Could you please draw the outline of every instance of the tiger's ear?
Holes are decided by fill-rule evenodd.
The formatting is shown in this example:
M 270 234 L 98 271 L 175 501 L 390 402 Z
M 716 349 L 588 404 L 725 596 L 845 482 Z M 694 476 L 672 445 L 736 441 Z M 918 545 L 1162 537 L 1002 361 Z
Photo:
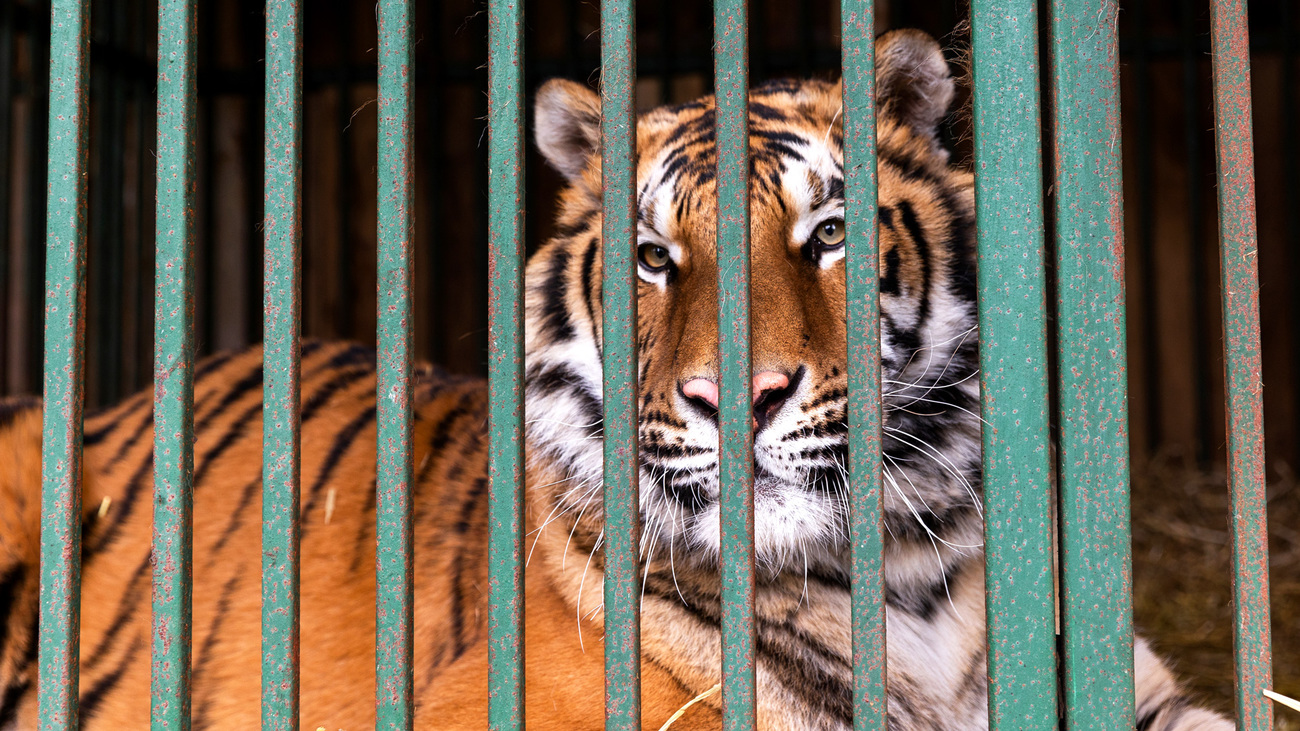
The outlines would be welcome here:
M 543 155 L 552 166 L 570 180 L 578 180 L 592 156 L 599 153 L 601 108 L 599 96 L 586 86 L 564 79 L 551 79 L 539 89 L 535 104 L 535 128 L 536 142 Z
M 878 38 L 876 44 L 876 71 L 877 105 L 882 115 L 892 116 L 924 135 L 935 136 L 938 124 L 946 114 L 954 97 L 954 83 L 938 42 L 926 33 L 913 29 L 901 29 L 885 33 Z

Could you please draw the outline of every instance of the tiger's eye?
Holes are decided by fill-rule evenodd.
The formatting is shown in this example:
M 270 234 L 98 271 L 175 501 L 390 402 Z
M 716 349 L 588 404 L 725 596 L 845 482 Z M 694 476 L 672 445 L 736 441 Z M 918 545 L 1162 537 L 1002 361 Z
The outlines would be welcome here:
M 639 245 L 638 252 L 638 256 L 641 263 L 650 271 L 655 272 L 665 269 L 672 261 L 669 251 L 665 247 L 649 243 Z
M 830 219 L 819 224 L 815 232 L 815 236 L 818 244 L 825 249 L 833 249 L 842 245 L 845 238 L 845 229 L 844 222 L 839 219 Z

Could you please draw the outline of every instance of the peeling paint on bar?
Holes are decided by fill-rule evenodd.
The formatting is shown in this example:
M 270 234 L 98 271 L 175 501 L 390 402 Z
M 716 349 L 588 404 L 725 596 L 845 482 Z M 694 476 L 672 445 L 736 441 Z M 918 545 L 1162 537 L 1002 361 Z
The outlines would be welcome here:
M 81 501 L 85 272 L 86 259 L 87 87 L 89 0 L 55 0 L 51 13 L 51 47 L 62 51 L 51 55 L 49 82 L 49 148 L 45 288 L 44 377 L 40 562 L 38 705 L 41 731 L 73 731 L 79 727 L 78 701 L 81 562 Z
M 159 5 L 157 97 L 155 313 L 154 320 L 154 453 L 152 567 L 151 729 L 190 729 L 191 690 L 193 497 L 194 227 L 196 108 L 195 83 L 195 8 L 192 0 L 163 0 Z
M 412 671 L 413 645 L 413 556 L 411 496 L 413 485 L 412 381 L 412 295 L 413 273 L 412 182 L 413 118 L 411 106 L 413 79 L 409 0 L 380 0 L 378 8 L 379 49 L 378 140 L 378 221 L 377 410 L 376 686 L 377 727 L 381 729 L 411 729 L 414 711 Z
M 1273 728 L 1272 707 L 1261 691 L 1271 688 L 1272 667 L 1267 538 L 1259 298 L 1249 43 L 1245 0 L 1212 0 L 1211 25 L 1219 206 L 1219 225 L 1227 403 L 1228 462 L 1231 509 L 1230 525 L 1233 566 L 1234 640 L 1237 728 L 1243 731 L 1266 731 Z
M 877 201 L 874 44 L 875 24 L 873 0 L 843 0 L 841 4 L 845 199 L 848 366 L 848 436 L 852 550 L 852 630 L 854 686 L 854 728 L 858 731 L 886 729 L 883 531 L 881 425 L 882 421 Z
M 266 7 L 266 56 L 264 252 L 264 332 L 262 544 L 262 729 L 278 731 L 296 731 L 299 722 L 300 434 L 301 213 L 302 41 L 300 0 L 272 0 Z
M 1049 450 L 1048 385 L 1040 116 L 1039 112 L 1038 19 L 1033 0 L 973 0 L 972 5 L 972 38 L 981 385 L 983 426 L 983 465 L 990 728 L 994 731 L 1027 728 L 1056 728 L 1057 702 Z
M 489 96 L 488 139 L 489 143 L 489 561 L 488 659 L 489 727 L 494 731 L 521 731 L 524 727 L 524 584 L 522 547 L 524 474 L 523 289 L 524 228 L 523 91 L 523 0 L 489 0 L 488 70 Z
M 1124 267 L 1117 24 L 1119 8 L 1116 0 L 1054 0 L 1051 10 L 1056 236 L 1060 424 L 1061 590 L 1066 728 L 1103 730 L 1134 727 L 1133 643 Z
M 753 562 L 754 529 L 753 500 L 753 415 L 751 394 L 749 189 L 748 102 L 748 10 L 746 0 L 715 0 L 715 90 L 717 102 L 717 213 L 719 392 L 718 404 L 721 534 L 722 638 L 722 697 L 724 730 L 735 731 L 754 728 L 756 691 L 755 678 L 756 659 L 753 608 L 754 593 Z
M 604 0 L 601 5 L 602 185 L 603 206 L 602 295 L 603 414 L 604 446 L 603 507 L 606 729 L 640 729 L 639 524 L 638 389 L 636 340 L 637 246 L 635 139 L 635 17 L 632 0 Z

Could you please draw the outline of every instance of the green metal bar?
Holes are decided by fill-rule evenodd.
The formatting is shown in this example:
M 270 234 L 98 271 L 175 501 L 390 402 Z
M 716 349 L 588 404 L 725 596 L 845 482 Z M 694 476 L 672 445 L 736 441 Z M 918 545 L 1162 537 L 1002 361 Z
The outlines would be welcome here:
M 1126 339 L 1117 21 L 1118 6 L 1112 0 L 1052 0 L 1051 29 L 1054 137 L 1059 405 L 1060 409 L 1061 602 L 1063 606 L 1065 726 L 1070 729 L 1108 730 L 1134 727 L 1134 698 Z
M 638 392 L 636 339 L 637 243 L 635 140 L 636 136 L 635 97 L 635 18 L 632 0 L 605 0 L 601 3 L 602 187 L 603 202 L 602 297 L 603 407 L 604 455 L 603 504 L 606 729 L 640 729 L 639 519 Z
M 42 507 L 40 588 L 38 705 L 41 729 L 69 731 L 79 728 L 78 707 L 81 552 L 81 496 L 85 275 L 86 259 L 87 79 L 89 0 L 63 0 L 52 5 L 50 36 L 51 47 L 60 51 L 50 55 L 48 185 L 46 238 L 43 432 L 42 439 Z
M 278 731 L 296 731 L 299 722 L 300 438 L 301 219 L 302 21 L 300 0 L 271 0 L 266 7 L 266 69 L 264 201 L 264 367 L 262 539 L 262 729 Z
M 413 720 L 412 663 L 413 653 L 413 567 L 411 493 L 413 488 L 412 375 L 412 284 L 413 274 L 412 221 L 413 141 L 410 0 L 381 0 L 378 13 L 379 47 L 378 256 L 377 489 L 376 698 L 379 729 L 410 729 Z
M 717 104 L 717 223 L 719 390 L 719 495 L 721 515 L 722 654 L 723 728 L 733 731 L 754 728 L 756 691 L 755 676 L 756 659 L 753 608 L 754 592 L 753 565 L 753 426 L 749 296 L 750 266 L 748 166 L 748 9 L 746 0 L 715 0 L 715 89 Z
M 154 362 L 154 481 L 152 567 L 151 729 L 190 729 L 191 696 L 193 465 L 193 380 L 194 350 L 193 309 L 196 102 L 195 89 L 195 4 L 190 0 L 164 0 L 159 5 L 156 174 Z
M 489 725 L 492 730 L 524 729 L 524 583 L 522 549 L 524 469 L 523 454 L 523 256 L 524 252 L 523 65 L 523 0 L 488 0 L 489 146 L 489 461 Z
M 981 382 L 983 427 L 983 465 L 990 728 L 994 730 L 1056 728 L 1057 692 L 1052 552 L 1046 321 L 1037 18 L 1033 0 L 975 0 L 972 5 L 974 112 Z
M 846 227 L 846 305 L 848 357 L 848 433 L 852 552 L 852 628 L 854 683 L 854 728 L 858 731 L 886 729 L 885 607 L 884 598 L 882 456 L 881 432 L 882 428 L 878 229 L 875 98 L 875 21 L 873 0 L 841 0 L 845 223 Z
M 1265 731 L 1273 728 L 1272 704 L 1260 692 L 1272 686 L 1272 660 L 1268 570 L 1268 554 L 1258 274 L 1249 41 L 1245 0 L 1213 0 L 1211 7 L 1211 32 L 1218 186 L 1218 202 L 1227 405 L 1228 457 L 1231 516 L 1230 529 L 1233 560 L 1234 644 L 1237 728 L 1246 731 Z

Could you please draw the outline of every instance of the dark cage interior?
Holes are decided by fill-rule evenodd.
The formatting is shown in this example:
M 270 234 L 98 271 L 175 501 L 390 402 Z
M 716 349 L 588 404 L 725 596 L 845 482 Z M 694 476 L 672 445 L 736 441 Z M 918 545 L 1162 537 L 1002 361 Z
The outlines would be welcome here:
M 1120 15 L 1131 432 L 1134 460 L 1135 579 L 1138 622 L 1203 682 L 1202 690 L 1226 702 L 1231 688 L 1226 505 L 1221 467 L 1226 449 L 1208 6 L 1191 0 L 1124 0 Z M 487 14 L 481 0 L 444 0 L 415 5 L 415 344 L 417 356 L 468 373 L 485 373 L 487 237 L 486 60 Z M 152 357 L 155 5 L 132 0 L 93 4 L 92 27 L 86 394 L 88 407 L 108 404 L 150 382 Z M 1278 689 L 1300 684 L 1300 632 L 1288 631 L 1300 600 L 1300 498 L 1290 466 L 1300 460 L 1300 289 L 1290 279 L 1300 273 L 1300 146 L 1295 137 L 1300 86 L 1300 6 L 1290 0 L 1258 0 L 1250 5 L 1263 346 Z M 305 2 L 303 333 L 310 336 L 374 342 L 376 314 L 376 23 L 374 2 Z M 201 354 L 261 340 L 263 8 L 259 1 L 200 2 L 196 340 Z M 49 8 L 47 3 L 0 0 L 0 277 L 0 395 L 40 392 Z M 712 16 L 709 4 L 649 0 L 637 6 L 638 105 L 683 101 L 708 92 L 712 81 Z M 839 65 L 838 2 L 752 0 L 751 73 L 754 81 L 783 76 L 835 76 Z M 526 4 L 526 89 L 557 75 L 596 84 L 599 74 L 598 2 L 535 0 Z M 941 39 L 958 69 L 966 46 L 964 3 L 879 0 L 879 28 L 917 26 Z M 526 161 L 529 249 L 549 235 L 558 179 L 530 146 Z M 954 114 L 945 133 L 959 161 L 970 161 L 968 117 Z

